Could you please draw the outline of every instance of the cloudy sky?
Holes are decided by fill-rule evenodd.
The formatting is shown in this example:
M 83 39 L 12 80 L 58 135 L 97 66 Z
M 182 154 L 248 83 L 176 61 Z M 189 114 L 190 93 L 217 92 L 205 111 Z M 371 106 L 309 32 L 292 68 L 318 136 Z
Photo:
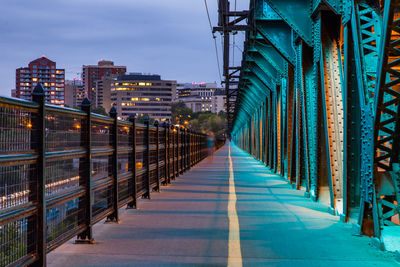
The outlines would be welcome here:
M 214 43 L 212 38 L 203 0 L 35 0 L 0 0 L 0 95 L 9 96 L 11 88 L 15 88 L 15 68 L 26 66 L 32 60 L 44 55 L 57 63 L 57 67 L 66 69 L 67 79 L 77 78 L 83 64 L 96 64 L 99 59 L 113 60 L 117 65 L 126 65 L 129 72 L 159 73 L 163 78 L 177 80 L 181 82 L 220 82 L 216 60 Z M 207 0 L 213 25 L 217 24 L 217 0 Z M 237 0 L 237 9 L 247 9 L 248 0 Z M 220 59 L 222 65 L 221 41 L 218 33 L 218 46 Z M 231 0 L 232 10 L 235 1 Z

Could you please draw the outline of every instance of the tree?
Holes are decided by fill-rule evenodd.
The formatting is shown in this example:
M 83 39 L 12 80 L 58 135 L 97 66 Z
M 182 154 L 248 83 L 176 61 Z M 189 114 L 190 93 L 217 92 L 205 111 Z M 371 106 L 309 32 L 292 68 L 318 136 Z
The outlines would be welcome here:
M 226 118 L 210 112 L 206 112 L 204 113 L 200 113 L 196 114 L 196 119 L 190 120 L 189 125 L 193 130 L 205 133 L 213 132 L 216 136 L 225 134 L 226 130 Z
M 102 115 L 106 116 L 110 116 L 109 115 L 105 109 L 101 106 L 97 106 L 99 107 L 92 108 L 91 112 Z
M 173 124 L 178 124 L 190 127 L 194 131 L 205 133 L 213 132 L 215 136 L 225 134 L 226 130 L 226 113 L 222 112 L 222 111 L 218 114 L 214 114 L 209 111 L 205 112 L 194 112 L 184 104 L 185 103 L 181 101 L 176 103 L 171 104 L 171 120 Z
M 148 119 L 149 119 L 149 121 L 150 125 L 154 124 L 155 120 L 156 119 L 148 117 L 148 115 L 141 115 L 137 117 L 136 118 L 136 122 L 139 123 L 144 124 L 145 120 Z
M 179 101 L 179 102 L 171 104 L 171 119 L 173 124 L 188 125 L 188 122 L 194 118 L 195 118 L 195 113 L 189 108 L 181 101 Z

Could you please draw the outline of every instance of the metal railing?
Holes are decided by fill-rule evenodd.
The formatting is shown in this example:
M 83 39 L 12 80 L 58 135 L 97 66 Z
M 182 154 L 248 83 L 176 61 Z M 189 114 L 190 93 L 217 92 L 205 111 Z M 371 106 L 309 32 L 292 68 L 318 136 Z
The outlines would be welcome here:
M 33 91 L 33 102 L 9 98 L 0 97 L 0 240 L 0 266 L 15 265 L 29 265 L 42 266 L 46 264 L 46 254 L 73 237 L 78 236 L 77 242 L 93 242 L 93 237 L 91 227 L 96 223 L 105 218 L 110 221 L 119 221 L 118 209 L 125 205 L 130 208 L 135 208 L 138 197 L 149 198 L 153 190 L 159 190 L 161 184 L 167 184 L 207 156 L 206 135 L 175 127 L 167 123 L 150 125 L 148 121 L 143 124 L 136 123 L 134 116 L 127 121 L 119 120 L 114 107 L 110 112 L 110 117 L 90 113 L 90 103 L 87 99 L 83 101 L 81 110 L 70 109 L 45 104 L 43 88 L 39 86 Z

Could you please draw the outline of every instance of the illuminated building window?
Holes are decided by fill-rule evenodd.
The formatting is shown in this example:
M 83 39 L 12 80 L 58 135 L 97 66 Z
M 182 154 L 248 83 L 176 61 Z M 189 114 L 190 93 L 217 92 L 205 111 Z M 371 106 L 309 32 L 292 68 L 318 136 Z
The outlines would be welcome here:
M 141 82 L 140 81 L 139 86 L 145 86 L 147 84 L 143 82 Z

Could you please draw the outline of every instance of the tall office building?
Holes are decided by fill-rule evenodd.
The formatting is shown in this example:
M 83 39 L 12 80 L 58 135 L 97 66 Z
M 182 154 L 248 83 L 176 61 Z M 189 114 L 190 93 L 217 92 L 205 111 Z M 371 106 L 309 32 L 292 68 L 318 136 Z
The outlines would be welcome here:
M 56 69 L 56 63 L 43 56 L 42 57 L 30 62 L 27 67 L 23 67 L 16 69 L 16 86 L 15 97 L 27 100 L 32 100 L 31 94 L 33 90 L 38 83 L 42 84 L 45 90 L 46 102 L 51 104 L 64 106 L 65 98 L 64 92 L 65 88 L 65 69 Z
M 137 114 L 138 116 L 145 115 L 162 121 L 171 117 L 171 107 L 170 105 L 176 94 L 176 81 L 165 80 L 161 80 L 160 75 L 129 74 L 120 76 L 115 80 L 111 87 L 111 96 L 112 104 L 116 105 L 119 118 L 120 117 L 127 118 L 132 114 Z
M 83 81 L 80 79 L 76 79 L 72 80 L 66 80 L 65 85 L 65 106 L 71 107 L 80 106 L 82 102 L 85 97 L 85 93 L 83 85 Z
M 111 96 L 111 89 L 112 85 L 115 81 L 117 79 L 118 75 L 113 74 L 111 75 L 103 76 L 102 79 L 95 82 L 96 99 L 93 103 L 94 106 L 102 106 L 107 112 L 111 109 L 112 105 Z
M 94 107 L 98 106 L 98 100 L 99 94 L 96 89 L 96 82 L 101 80 L 105 76 L 118 75 L 122 75 L 126 73 L 126 66 L 114 66 L 114 61 L 99 60 L 98 65 L 83 65 L 82 70 L 82 74 L 84 89 L 88 97 L 91 101 Z

